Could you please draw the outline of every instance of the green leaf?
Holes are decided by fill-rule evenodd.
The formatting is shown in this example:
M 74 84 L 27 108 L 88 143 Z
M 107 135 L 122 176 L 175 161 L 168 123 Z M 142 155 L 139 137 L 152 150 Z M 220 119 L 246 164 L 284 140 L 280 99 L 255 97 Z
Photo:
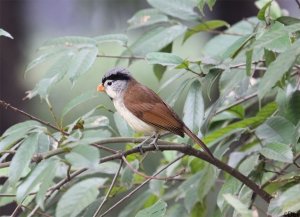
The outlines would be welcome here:
M 259 84 L 258 91 L 258 95 L 261 100 L 265 95 L 282 77 L 293 65 L 297 58 L 300 54 L 300 40 L 299 40 L 294 43 L 290 49 L 280 54 L 279 55 L 275 61 L 271 63 L 264 75 Z
M 275 20 L 281 23 L 286 25 L 290 25 L 298 23 L 300 23 L 300 19 L 293 17 L 287 16 L 283 16 L 278 18 Z
M 72 167 L 79 168 L 89 168 L 93 169 L 97 167 L 100 159 L 100 154 L 98 148 L 92 146 L 84 145 L 80 145 L 73 148 L 71 152 L 65 155 L 65 157 L 67 160 L 67 161 L 71 163 Z
M 111 133 L 107 130 L 100 129 L 98 130 L 88 130 L 84 131 L 81 139 L 72 143 L 73 146 L 80 145 L 88 145 L 94 143 L 96 143 L 106 138 L 110 137 Z
M 263 124 L 256 129 L 256 135 L 262 140 L 268 143 L 281 143 L 289 145 L 290 144 L 294 144 L 296 143 L 295 139 L 296 131 L 296 127 L 289 121 L 283 117 L 277 116 L 269 118 L 264 124 Z
M 187 214 L 185 209 L 181 204 L 177 203 L 175 204 L 169 208 L 168 209 L 166 214 L 165 217 L 179 217 L 188 216 L 188 214 Z
M 257 15 L 257 18 L 260 20 L 264 21 L 266 20 L 265 13 L 266 15 L 266 11 L 271 5 L 272 1 L 271 0 L 265 4 L 259 11 Z
M 49 92 L 49 88 L 54 84 L 63 79 L 69 67 L 69 65 L 72 59 L 72 55 L 65 55 L 58 59 L 47 72 L 46 77 L 41 80 L 37 83 L 34 89 L 30 91 L 27 91 L 26 94 L 27 94 L 25 98 L 30 99 L 31 99 L 37 95 L 40 95 L 41 98 L 46 99 L 48 96 Z
M 277 22 L 278 23 L 273 24 L 270 29 L 263 34 L 253 43 L 252 47 L 255 48 L 260 48 L 262 47 L 275 52 L 283 52 L 287 50 L 291 47 L 291 43 L 289 35 L 289 33 L 286 29 L 282 24 Z
M 230 194 L 224 194 L 223 196 L 228 203 L 243 217 L 252 217 L 252 211 L 248 209 L 247 205 L 242 203 L 239 199 L 234 196 Z
M 255 5 L 260 9 L 261 9 L 258 14 L 257 17 L 262 20 L 266 20 L 263 18 L 269 18 L 269 17 L 273 20 L 274 20 L 279 17 L 280 17 L 282 13 L 280 7 L 276 1 L 264 0 L 259 0 L 255 2 Z
M 74 185 L 65 193 L 63 195 L 58 202 L 56 209 L 56 213 L 55 216 L 60 217 L 73 217 L 77 216 L 90 204 L 95 200 L 96 200 L 97 196 L 99 193 L 98 188 L 103 186 L 105 183 L 107 179 L 101 178 L 90 178 L 77 183 Z
M 213 186 L 215 186 L 215 181 L 216 183 L 217 177 L 219 172 L 216 169 L 216 168 L 210 165 L 208 165 L 201 171 L 202 175 L 199 181 L 198 186 L 199 186 L 198 191 L 198 199 L 201 201 L 203 201 L 205 197 L 210 191 Z
M 183 43 L 189 38 L 193 35 L 200 32 L 212 30 L 218 28 L 223 27 L 225 26 L 229 28 L 230 25 L 226 22 L 222 20 L 209 20 L 211 21 L 206 21 L 199 24 L 187 30 L 184 36 Z
M 175 66 L 180 65 L 183 61 L 183 59 L 176 55 L 171 53 L 157 52 L 151 52 L 146 55 L 146 60 L 147 60 L 149 64 L 159 64 L 165 66 Z
M 125 137 L 127 136 L 131 136 L 133 135 L 133 131 L 132 129 L 123 118 L 124 117 L 121 117 L 119 113 L 115 112 L 113 116 L 114 118 L 115 123 L 117 127 L 118 131 L 119 132 L 121 136 Z
M 165 214 L 167 205 L 164 201 L 160 200 L 153 205 L 152 206 L 142 210 L 138 212 L 136 216 L 134 217 L 163 217 Z
M 205 44 L 204 50 L 204 54 L 209 55 L 207 56 L 214 57 L 219 59 L 223 58 L 224 52 L 238 40 L 243 36 L 252 34 L 254 31 L 254 26 L 248 22 L 253 23 L 255 26 L 258 21 L 256 18 L 249 18 L 249 21 L 241 21 L 227 29 L 225 32 L 228 33 L 234 33 L 238 35 L 230 35 L 224 34 L 216 36 Z
M 44 182 L 44 179 L 48 177 L 50 172 L 55 173 L 55 172 L 58 167 L 58 159 L 53 157 L 39 163 L 28 176 L 25 181 L 21 183 L 21 184 L 17 189 L 16 197 L 19 204 L 20 203 L 21 203 L 26 196 L 38 185 Z
M 198 192 L 199 186 L 198 184 L 203 174 L 201 171 L 200 171 L 187 178 L 179 187 L 179 189 L 181 193 L 181 195 L 184 199 L 184 205 L 187 211 L 190 213 L 194 205 L 199 201 L 198 196 Z
M 208 5 L 210 10 L 212 11 L 212 9 L 216 2 L 216 0 L 205 0 L 207 4 Z
M 13 39 L 13 38 L 10 33 L 9 33 L 3 29 L 1 27 L 0 30 L 0 36 L 3 36 Z
M 127 46 L 128 39 L 127 35 L 121 34 L 107 34 L 109 35 L 104 35 L 98 36 L 94 38 L 93 38 L 97 43 L 98 45 L 102 43 L 113 42 L 119 43 L 119 44 L 123 46 Z
M 42 53 L 37 55 L 37 57 L 32 60 L 31 61 L 26 67 L 25 74 L 25 78 L 27 74 L 26 73 L 38 65 L 39 65 L 49 60 L 53 57 L 56 57 L 61 54 L 67 52 L 67 50 L 65 48 L 61 47 L 54 47 L 54 48 L 43 50 Z
M 11 186 L 15 186 L 18 181 L 22 175 L 22 174 L 26 168 L 28 168 L 29 165 L 31 161 L 31 159 L 37 148 L 38 140 L 40 134 L 38 133 L 32 133 L 22 141 L 19 148 L 13 158 L 10 165 L 9 170 L 9 175 L 8 179 Z
M 229 57 L 233 59 L 237 56 L 248 43 L 249 42 L 254 38 L 255 34 L 250 34 L 242 37 L 236 41 L 227 49 L 223 55 L 224 58 L 228 58 Z
M 158 27 L 147 32 L 135 42 L 130 46 L 129 50 L 126 51 L 122 54 L 130 54 L 144 56 L 148 53 L 150 52 L 157 51 L 163 48 L 172 42 L 186 31 L 186 26 L 180 25 L 173 25 L 175 26 L 165 27 Z
M 196 7 L 196 5 L 195 1 L 191 0 L 163 0 L 165 1 L 157 0 L 147 0 L 149 4 L 153 7 L 158 9 L 163 12 L 171 16 L 185 20 L 194 20 L 198 18 L 200 16 L 194 11 L 194 7 Z
M 234 123 L 220 129 L 216 130 L 203 138 L 204 143 L 208 144 L 209 143 L 213 142 L 214 143 L 218 141 L 224 137 L 241 130 L 242 129 L 250 127 L 254 127 L 261 124 L 262 123 L 271 115 L 276 111 L 277 107 L 276 103 L 272 102 L 263 107 L 257 114 L 255 117 L 247 118 L 243 120 Z
M 78 48 L 88 47 L 92 47 L 96 46 L 97 43 L 96 40 L 95 40 L 91 38 L 78 36 L 63 36 L 65 37 L 60 37 L 49 40 L 44 43 L 39 49 L 40 50 L 48 49 L 54 47 L 63 47 L 67 49 Z
M 300 114 L 299 110 L 300 106 L 300 90 L 295 90 L 297 91 L 293 92 L 288 102 L 286 114 L 288 119 L 293 123 L 296 125 L 300 120 Z
M 293 153 L 291 147 L 285 144 L 279 143 L 269 143 L 260 150 L 260 153 L 266 157 L 267 158 L 272 160 L 284 162 L 288 163 L 292 163 L 293 161 Z
M 121 181 L 122 185 L 128 188 L 128 190 L 131 186 L 132 187 L 134 179 L 133 181 L 133 177 L 134 173 L 128 166 L 124 168 L 121 174 L 122 174 L 121 177 Z M 139 164 L 138 160 L 134 160 L 133 162 L 130 162 L 131 166 L 132 167 L 137 170 L 139 168 Z
M 204 114 L 204 103 L 202 94 L 201 89 L 201 83 L 197 80 L 195 80 L 191 85 L 184 105 L 183 114 L 183 121 L 188 127 L 190 129 L 193 131 L 199 130 L 200 127 L 203 120 Z
M 141 10 L 136 13 L 127 21 L 129 25 L 128 29 L 133 29 L 148 26 L 158 23 L 161 23 L 166 22 L 169 20 L 167 16 L 160 12 L 160 10 L 152 8 L 148 8 L 150 9 L 145 9 Z
M 83 103 L 96 97 L 97 97 L 96 91 L 87 91 L 76 97 L 69 102 L 67 104 L 63 109 L 61 117 L 61 120 L 72 110 L 79 105 Z
M 264 49 L 264 56 L 267 67 L 268 66 L 276 59 L 276 53 L 267 49 Z
M 19 134 L 17 133 L 23 134 L 30 131 L 31 130 L 35 128 L 43 128 L 39 122 L 32 120 L 28 120 L 14 125 L 10 127 L 5 131 L 1 137 L 6 137 L 15 134 Z
M 297 184 L 287 190 L 271 200 L 271 201 L 268 208 L 268 214 L 272 216 L 280 216 L 284 215 L 288 213 L 292 213 L 291 214 L 300 210 L 300 184 Z
M 46 127 L 42 127 L 41 124 L 35 121 L 26 121 L 14 125 L 7 129 L 2 136 L 1 138 L 0 136 L 0 151 L 2 151 L 8 149 L 15 144 L 25 137 L 27 136 L 25 135 L 32 131 L 39 132 L 44 131 Z
M 96 59 L 97 58 L 98 50 L 96 47 L 92 47 L 90 48 L 84 48 L 75 53 L 69 65 L 67 73 L 70 80 L 73 83 L 77 80 L 79 76 L 83 74 L 89 70 Z

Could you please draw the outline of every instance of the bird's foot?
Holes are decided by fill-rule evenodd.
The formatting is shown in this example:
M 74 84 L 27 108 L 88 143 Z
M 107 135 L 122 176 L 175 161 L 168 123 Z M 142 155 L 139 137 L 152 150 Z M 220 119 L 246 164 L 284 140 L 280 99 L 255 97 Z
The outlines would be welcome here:
M 155 134 L 155 136 L 153 140 L 149 145 L 150 145 L 154 146 L 156 150 L 160 150 L 158 146 L 157 142 L 159 135 L 157 134 Z

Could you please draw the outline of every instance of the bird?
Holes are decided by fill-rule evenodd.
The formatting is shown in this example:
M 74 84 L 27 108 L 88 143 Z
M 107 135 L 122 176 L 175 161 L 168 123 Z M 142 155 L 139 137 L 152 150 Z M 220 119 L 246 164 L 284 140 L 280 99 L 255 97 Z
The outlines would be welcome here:
M 97 88 L 97 92 L 105 92 L 112 101 L 116 110 L 125 120 L 132 129 L 137 132 L 141 132 L 145 135 L 149 135 L 151 136 L 140 144 L 139 148 L 150 139 L 154 137 L 152 144 L 158 149 L 159 149 L 156 143 L 160 134 L 165 132 L 169 132 L 184 137 L 184 133 L 191 138 L 195 143 L 199 144 L 204 151 L 209 157 L 214 159 L 213 155 L 209 149 L 202 140 L 197 137 L 184 123 L 168 104 L 166 104 L 154 91 L 137 81 L 126 68 L 121 68 L 117 67 L 106 72 Z M 140 149 L 140 150 L 142 154 L 142 149 Z

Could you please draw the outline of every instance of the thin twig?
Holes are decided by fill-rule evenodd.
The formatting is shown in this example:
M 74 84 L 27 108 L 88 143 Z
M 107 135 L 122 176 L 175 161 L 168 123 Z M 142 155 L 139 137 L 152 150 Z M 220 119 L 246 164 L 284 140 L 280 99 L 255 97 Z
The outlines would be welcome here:
M 184 169 L 182 170 L 178 173 L 172 176 L 167 177 L 163 177 L 149 176 L 141 172 L 140 172 L 133 167 L 131 165 L 123 155 L 122 157 L 123 161 L 125 162 L 128 167 L 132 172 L 141 176 L 147 179 L 151 178 L 149 179 L 162 180 L 167 181 L 168 179 L 172 179 L 180 175 L 185 171 Z
M 108 55 L 104 55 L 98 54 L 97 57 L 108 58 L 118 59 L 122 59 L 137 60 L 144 60 L 145 58 L 141 56 L 118 56 Z
M 105 197 L 96 211 L 93 216 L 93 217 L 97 217 L 101 210 L 104 204 L 107 200 L 116 182 L 118 176 L 121 170 L 123 164 L 123 160 L 121 160 L 120 163 L 117 173 L 115 174 L 111 184 L 108 191 L 105 196 Z
M 22 203 L 23 203 L 25 199 L 23 199 L 19 205 L 18 203 L 18 205 L 13 212 L 10 217 L 17 217 L 18 212 L 21 207 L 22 207 Z
M 0 105 L 4 107 L 6 109 L 8 108 L 29 118 L 33 120 L 35 120 L 55 130 L 60 131 L 60 129 L 53 125 L 48 122 L 46 122 L 26 112 L 17 108 L 2 100 L 0 100 Z M 66 134 L 65 132 L 64 134 Z
M 138 186 L 133 190 L 121 199 L 107 210 L 99 217 L 102 217 L 104 216 L 124 201 L 131 196 L 140 189 L 151 180 L 151 178 L 147 178 L 143 183 Z M 184 154 L 178 157 L 174 160 L 161 169 L 155 173 L 154 172 L 153 176 L 157 176 L 158 175 L 170 166 L 179 160 L 186 155 L 184 155 Z
M 40 206 L 36 205 L 33 210 L 29 213 L 28 217 L 33 217 L 36 212 L 38 212 L 39 207 Z

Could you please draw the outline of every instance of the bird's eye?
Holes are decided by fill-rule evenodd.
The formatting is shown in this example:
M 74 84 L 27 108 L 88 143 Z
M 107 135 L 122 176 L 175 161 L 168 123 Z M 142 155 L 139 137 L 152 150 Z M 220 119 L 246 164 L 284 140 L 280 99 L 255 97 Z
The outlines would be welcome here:
M 112 82 L 107 82 L 107 85 L 110 86 L 112 85 Z

